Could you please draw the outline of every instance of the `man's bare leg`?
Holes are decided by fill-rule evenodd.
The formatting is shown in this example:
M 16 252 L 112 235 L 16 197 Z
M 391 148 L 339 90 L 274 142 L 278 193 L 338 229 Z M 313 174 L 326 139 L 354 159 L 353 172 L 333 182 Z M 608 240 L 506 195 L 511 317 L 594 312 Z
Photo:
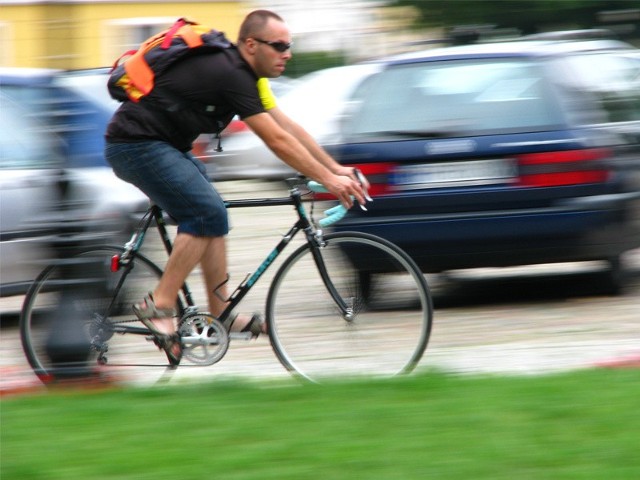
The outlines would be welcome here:
M 227 274 L 226 241 L 225 237 L 197 237 L 189 234 L 179 233 L 175 239 L 172 252 L 160 281 L 153 293 L 155 305 L 159 308 L 175 308 L 178 292 L 195 266 L 200 262 L 207 291 L 209 307 L 212 314 L 217 317 L 226 306 L 229 293 L 226 285 L 220 285 L 226 280 Z M 154 323 L 161 332 L 169 334 L 175 332 L 176 328 L 173 319 L 155 319 Z M 234 330 L 240 330 L 250 321 L 250 317 L 240 316 L 234 324 Z M 215 289 L 218 288 L 216 296 Z
M 230 294 L 229 289 L 229 285 L 226 283 L 228 270 L 227 271 L 226 237 L 212 237 L 210 242 L 206 248 L 201 261 L 201 268 L 207 290 L 209 306 L 211 313 L 217 317 L 223 312 L 227 305 L 227 300 Z M 233 325 L 233 330 L 238 331 L 245 327 L 252 317 L 244 315 L 239 315 Z
M 206 287 L 210 312 L 217 317 L 220 315 L 226 306 L 229 293 L 228 286 L 225 282 L 227 278 L 227 270 L 226 241 L 225 237 L 213 237 L 206 248 L 201 259 L 201 268 Z
M 180 232 L 175 239 L 172 252 L 167 263 L 165 270 L 153 294 L 155 305 L 159 308 L 175 308 L 178 293 L 190 273 L 201 260 L 210 243 L 214 237 L 198 237 Z M 153 322 L 161 332 L 171 334 L 176 330 L 173 319 L 157 319 Z

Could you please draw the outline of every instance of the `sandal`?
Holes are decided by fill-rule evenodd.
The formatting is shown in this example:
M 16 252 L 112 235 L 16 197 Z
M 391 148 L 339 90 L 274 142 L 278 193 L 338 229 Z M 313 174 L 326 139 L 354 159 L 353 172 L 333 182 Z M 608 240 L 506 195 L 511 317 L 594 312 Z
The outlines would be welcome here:
M 171 335 L 159 333 L 159 334 L 153 333 L 153 342 L 160 348 L 163 349 L 171 366 L 179 366 L 183 352 L 180 337 L 177 333 L 171 334 Z
M 178 316 L 174 308 L 157 308 L 155 304 L 151 292 L 147 296 L 145 296 L 142 302 L 138 304 L 134 304 L 132 307 L 135 314 L 140 321 L 151 330 L 157 333 L 163 334 L 163 332 L 158 331 L 152 323 L 147 320 L 173 317 Z M 148 326 L 150 322 L 151 326 Z
M 140 304 L 134 304 L 132 307 L 134 312 L 137 317 L 149 330 L 153 336 L 153 341 L 159 348 L 163 349 L 171 365 L 176 366 L 179 364 L 182 356 L 182 347 L 178 333 L 168 334 L 157 329 L 156 325 L 150 320 L 153 319 L 167 318 L 176 316 L 176 311 L 172 308 L 157 308 L 153 300 L 152 294 L 149 293 Z
M 263 328 L 264 322 L 262 316 L 258 313 L 254 313 L 251 318 L 243 328 L 238 332 L 243 333 L 251 332 L 251 338 L 256 339 L 259 335 L 263 333 Z M 239 314 L 231 314 L 230 319 L 224 325 L 228 332 L 231 332 L 231 329 Z

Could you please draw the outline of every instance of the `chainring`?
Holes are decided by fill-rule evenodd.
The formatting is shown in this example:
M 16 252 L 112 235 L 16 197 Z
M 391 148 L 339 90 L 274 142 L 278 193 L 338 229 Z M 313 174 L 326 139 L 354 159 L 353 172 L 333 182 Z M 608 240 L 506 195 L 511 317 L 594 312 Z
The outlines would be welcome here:
M 229 345 L 229 336 L 222 323 L 210 314 L 195 312 L 187 315 L 181 319 L 178 329 L 181 339 L 183 350 L 183 359 L 186 359 L 195 364 L 206 366 L 211 365 L 221 360 L 227 352 Z

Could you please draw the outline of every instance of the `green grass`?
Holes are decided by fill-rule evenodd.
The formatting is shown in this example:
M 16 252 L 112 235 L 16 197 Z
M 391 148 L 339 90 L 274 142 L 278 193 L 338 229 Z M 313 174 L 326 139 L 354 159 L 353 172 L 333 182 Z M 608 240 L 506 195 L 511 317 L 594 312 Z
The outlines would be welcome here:
M 82 393 L 62 391 L 40 395 L 4 399 L 1 404 L 2 426 L 0 479 L 56 479 L 65 480 L 82 479 L 402 479 L 640 479 L 640 369 L 623 370 L 589 370 L 549 376 L 513 377 L 468 377 L 435 373 L 398 379 L 317 386 L 288 383 L 247 383 L 227 381 L 206 384 Z

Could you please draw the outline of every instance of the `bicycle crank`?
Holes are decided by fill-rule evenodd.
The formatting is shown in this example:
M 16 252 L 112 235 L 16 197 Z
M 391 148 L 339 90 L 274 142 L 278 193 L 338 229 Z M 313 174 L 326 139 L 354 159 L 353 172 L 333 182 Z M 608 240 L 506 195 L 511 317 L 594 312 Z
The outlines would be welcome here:
M 206 313 L 189 313 L 181 319 L 178 329 L 181 339 L 183 350 L 183 358 L 188 360 L 195 364 L 206 366 L 211 365 L 221 360 L 227 352 L 229 345 L 229 335 L 221 322 L 211 315 Z

